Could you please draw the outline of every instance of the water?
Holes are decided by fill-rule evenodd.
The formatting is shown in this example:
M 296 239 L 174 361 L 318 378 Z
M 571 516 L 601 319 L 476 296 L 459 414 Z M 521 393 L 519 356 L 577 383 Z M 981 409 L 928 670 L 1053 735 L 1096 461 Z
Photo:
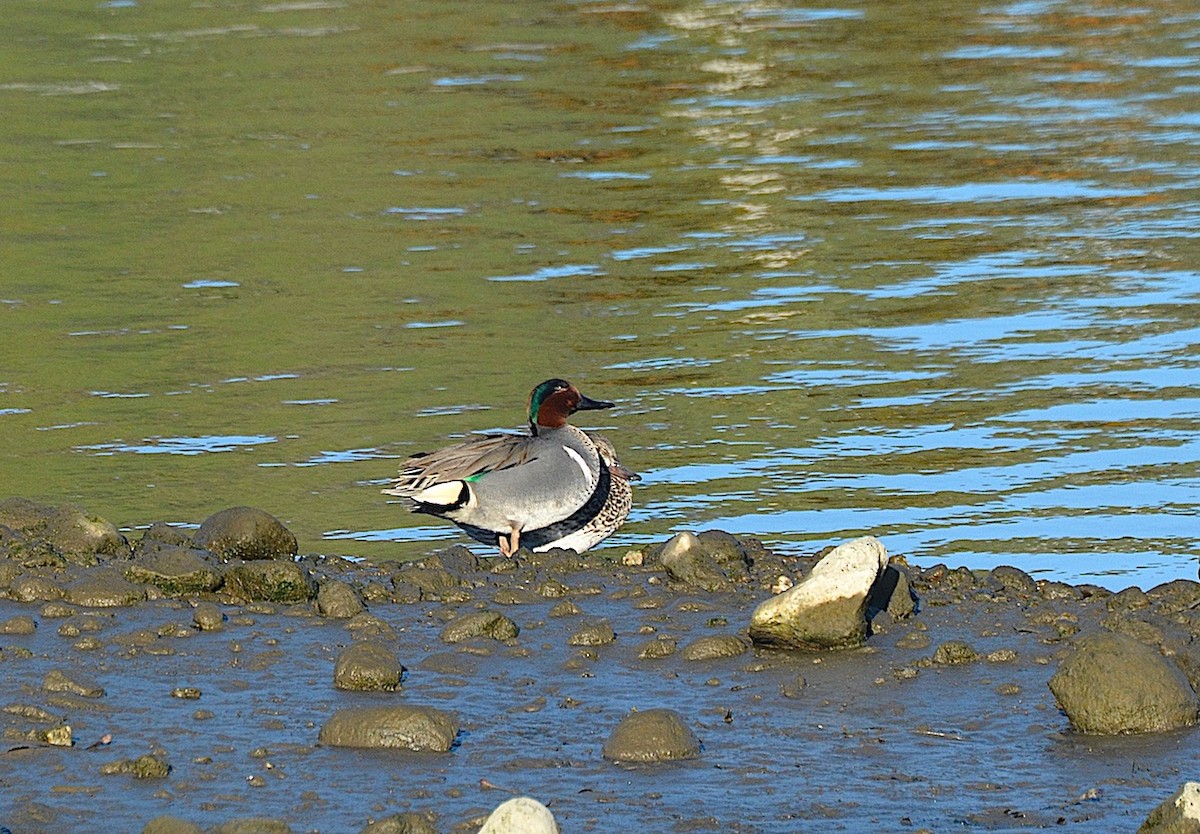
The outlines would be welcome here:
M 927 3 L 812 5 L 749 2 L 371 5 L 357 2 L 176 4 L 48 2 L 11 9 L 0 43 L 0 192 L 5 196 L 0 283 L 0 493 L 78 503 L 132 529 L 157 520 L 196 522 L 226 505 L 255 504 L 283 518 L 307 550 L 406 559 L 461 536 L 385 502 L 377 489 L 403 456 L 469 433 L 519 425 L 528 389 L 554 375 L 620 407 L 579 422 L 605 430 L 643 480 L 617 548 L 661 540 L 675 530 L 720 527 L 800 552 L 870 531 L 918 564 L 1016 565 L 1045 577 L 1125 587 L 1196 575 L 1199 433 L 1200 13 L 1171 3 L 962 2 L 931 16 Z

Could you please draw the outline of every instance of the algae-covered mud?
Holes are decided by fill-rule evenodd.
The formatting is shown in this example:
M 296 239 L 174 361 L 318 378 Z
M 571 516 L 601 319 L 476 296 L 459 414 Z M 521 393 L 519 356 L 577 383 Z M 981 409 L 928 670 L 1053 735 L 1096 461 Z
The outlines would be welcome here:
M 85 542 L 69 511 L 9 501 L 0 543 L 0 823 L 16 834 L 91 830 L 138 831 L 165 814 L 206 830 L 252 818 L 275 820 L 242 830 L 354 832 L 399 813 L 414 815 L 377 830 L 475 832 L 495 806 L 516 795 L 533 796 L 550 808 L 563 831 L 700 831 L 1023 830 L 1132 831 L 1194 772 L 1195 730 L 1095 736 L 1074 729 L 1047 684 L 1089 635 L 1117 634 L 1167 660 L 1186 688 L 1196 684 L 1199 584 L 1182 580 L 1143 593 L 1038 581 L 1017 570 L 916 569 L 892 554 L 905 599 L 874 598 L 865 642 L 858 648 L 824 652 L 756 648 L 747 635 L 753 610 L 790 582 L 803 582 L 818 556 L 788 557 L 715 531 L 700 535 L 691 573 L 676 556 L 664 567 L 664 547 L 481 559 L 455 546 L 410 564 L 378 564 L 314 555 L 246 560 L 195 547 L 190 531 L 159 525 L 125 538 L 94 518 Z M 180 576 L 210 577 L 212 588 L 181 588 Z

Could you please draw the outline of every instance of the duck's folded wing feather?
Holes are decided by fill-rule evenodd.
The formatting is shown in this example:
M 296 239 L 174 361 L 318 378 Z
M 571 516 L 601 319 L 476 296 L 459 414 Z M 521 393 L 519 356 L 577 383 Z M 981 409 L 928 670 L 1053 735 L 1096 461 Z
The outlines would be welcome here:
M 511 468 L 528 462 L 534 458 L 533 438 L 523 435 L 486 435 L 429 453 L 413 455 L 404 461 L 397 476 L 383 492 L 404 497 L 410 497 L 438 483 L 466 479 L 486 473 Z

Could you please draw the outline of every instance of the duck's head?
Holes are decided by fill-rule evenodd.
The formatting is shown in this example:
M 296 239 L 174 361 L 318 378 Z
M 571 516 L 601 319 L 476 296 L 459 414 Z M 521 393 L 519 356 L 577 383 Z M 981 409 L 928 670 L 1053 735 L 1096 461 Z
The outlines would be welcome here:
M 614 407 L 614 403 L 594 400 L 584 396 L 573 384 L 561 379 L 550 379 L 536 386 L 531 393 L 529 401 L 529 421 L 532 433 L 536 435 L 539 427 L 548 428 L 560 428 L 567 424 L 569 416 L 579 410 L 604 409 Z

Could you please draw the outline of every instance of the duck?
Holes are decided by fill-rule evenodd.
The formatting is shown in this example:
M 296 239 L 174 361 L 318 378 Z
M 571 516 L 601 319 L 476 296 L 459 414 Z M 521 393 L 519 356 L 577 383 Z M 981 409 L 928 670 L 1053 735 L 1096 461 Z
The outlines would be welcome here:
M 584 552 L 610 536 L 622 525 L 632 508 L 632 483 L 640 477 L 617 460 L 615 448 L 609 438 L 583 431 L 567 422 L 576 412 L 612 408 L 615 403 L 591 399 L 566 379 L 552 378 L 532 388 L 528 402 L 528 434 L 486 434 L 434 451 L 408 456 L 382 493 L 409 499 L 412 511 L 450 520 L 474 540 L 497 547 L 502 557 L 513 557 L 522 545 L 538 553 L 558 547 Z

